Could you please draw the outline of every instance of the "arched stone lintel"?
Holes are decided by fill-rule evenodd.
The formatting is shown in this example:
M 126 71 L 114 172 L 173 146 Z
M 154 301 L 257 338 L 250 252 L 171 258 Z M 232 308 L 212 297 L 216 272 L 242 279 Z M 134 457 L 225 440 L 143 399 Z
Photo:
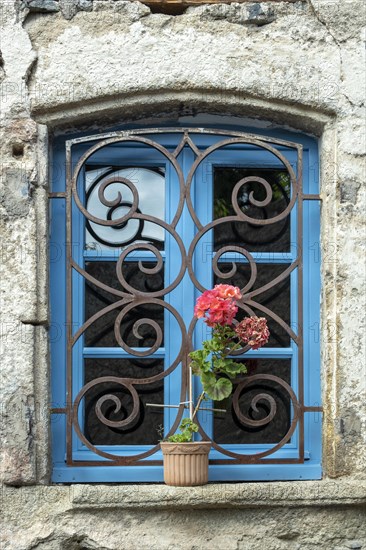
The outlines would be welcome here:
M 335 113 L 322 111 L 316 108 L 295 103 L 291 104 L 274 98 L 265 99 L 252 96 L 240 91 L 208 91 L 166 91 L 144 92 L 80 102 L 49 107 L 34 108 L 32 112 L 33 117 L 37 122 L 59 130 L 87 128 L 98 124 L 98 128 L 105 128 L 117 125 L 134 123 L 150 125 L 186 116 L 194 117 L 198 115 L 205 114 L 238 117 L 238 125 L 239 119 L 247 118 L 270 122 L 275 125 L 308 133 L 317 136 L 321 136 L 326 126 L 334 120 Z

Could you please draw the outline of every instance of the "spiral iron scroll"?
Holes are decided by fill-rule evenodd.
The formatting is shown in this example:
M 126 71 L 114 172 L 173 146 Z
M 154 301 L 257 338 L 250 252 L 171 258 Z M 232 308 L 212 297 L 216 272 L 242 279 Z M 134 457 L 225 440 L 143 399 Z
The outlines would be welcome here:
M 112 406 L 114 414 L 121 411 L 121 399 L 112 393 L 100 396 L 95 405 L 96 416 L 103 425 L 119 429 L 132 424 L 139 414 L 140 403 L 136 386 L 145 386 L 157 381 L 166 379 L 179 365 L 183 364 L 180 398 L 181 403 L 186 402 L 187 380 L 187 355 L 192 347 L 192 334 L 197 321 L 193 320 L 187 332 L 181 313 L 163 299 L 181 283 L 187 270 L 195 288 L 202 292 L 207 289 L 199 282 L 194 271 L 194 254 L 201 239 L 210 231 L 221 224 L 246 222 L 256 226 L 273 224 L 287 217 L 296 204 L 300 184 L 289 162 L 276 146 L 275 142 L 238 133 L 215 132 L 223 137 L 213 145 L 201 152 L 194 144 L 194 130 L 186 130 L 173 153 L 156 141 L 137 132 L 115 135 L 93 145 L 79 160 L 70 180 L 70 195 L 74 204 L 85 218 L 88 230 L 92 232 L 91 225 L 112 227 L 117 230 L 132 220 L 136 220 L 139 230 L 147 222 L 159 226 L 175 242 L 181 257 L 181 266 L 173 280 L 168 282 L 163 289 L 152 291 L 142 291 L 134 287 L 124 276 L 123 267 L 127 257 L 135 251 L 149 251 L 154 257 L 154 263 L 148 266 L 142 262 L 137 263 L 139 272 L 145 274 L 156 274 L 162 271 L 164 262 L 162 254 L 155 242 L 136 242 L 136 238 L 126 243 L 116 262 L 116 276 L 119 286 L 113 287 L 93 277 L 71 258 L 69 269 L 75 271 L 96 287 L 111 294 L 116 300 L 93 315 L 80 326 L 71 340 L 72 347 L 91 325 L 108 313 L 115 312 L 114 333 L 117 344 L 127 353 L 136 358 L 150 357 L 162 346 L 163 336 L 161 328 L 154 319 L 137 318 L 132 328 L 135 338 L 141 338 L 141 328 L 146 325 L 154 336 L 154 343 L 142 351 L 128 345 L 121 329 L 123 319 L 140 305 L 155 304 L 174 317 L 181 333 L 180 349 L 173 361 L 159 374 L 142 378 L 127 378 L 111 376 L 99 377 L 84 385 L 73 402 L 72 421 L 77 436 L 91 451 L 115 464 L 132 464 L 154 454 L 158 450 L 159 444 L 145 452 L 124 457 L 114 453 L 104 451 L 89 441 L 81 426 L 80 406 L 90 390 L 101 384 L 110 383 L 121 387 L 132 396 L 132 408 L 122 420 L 110 420 L 104 412 L 106 403 Z M 259 200 L 252 191 L 248 197 L 248 203 L 254 207 L 264 208 L 272 201 L 272 187 L 266 179 L 256 176 L 241 178 L 234 187 L 232 193 L 232 206 L 234 213 L 203 225 L 195 212 L 191 196 L 192 181 L 200 164 L 213 153 L 230 145 L 249 145 L 272 154 L 282 165 L 289 175 L 291 186 L 290 197 L 283 211 L 271 218 L 261 219 L 251 217 L 239 206 L 238 195 L 243 185 L 255 181 L 263 190 L 265 197 Z M 109 210 L 104 220 L 89 212 L 80 188 L 80 174 L 83 167 L 95 152 L 106 146 L 125 142 L 153 148 L 169 163 L 179 182 L 180 196 L 171 224 L 162 219 L 143 213 L 140 208 L 138 187 L 129 179 L 110 172 L 98 179 L 98 200 Z M 252 401 L 252 409 L 256 410 L 259 402 L 267 402 L 269 413 L 262 420 L 254 420 L 244 415 L 239 406 L 240 395 L 254 381 L 274 380 L 288 395 L 291 401 L 293 413 L 290 428 L 283 439 L 267 451 L 248 456 L 238 453 L 233 453 L 213 442 L 213 446 L 221 453 L 240 462 L 251 462 L 273 453 L 286 443 L 294 432 L 302 409 L 292 388 L 280 378 L 270 375 L 254 375 L 238 381 L 233 397 L 233 407 L 238 420 L 245 426 L 260 426 L 270 423 L 276 414 L 276 401 L 269 393 L 259 393 Z M 253 289 L 257 278 L 257 265 L 252 253 L 243 246 L 225 245 L 215 252 L 212 261 L 212 268 L 215 275 L 230 282 L 237 269 L 237 261 L 231 261 L 231 268 L 223 272 L 220 268 L 220 258 L 227 253 L 235 253 L 244 259 L 250 269 L 250 278 L 241 290 L 243 297 L 238 306 L 248 315 L 253 315 L 255 310 L 261 311 L 274 320 L 297 342 L 298 337 L 286 322 L 269 309 L 255 301 L 255 297 L 272 287 L 289 275 L 297 266 L 297 261 L 293 262 L 282 274 L 262 287 Z M 187 250 L 176 228 L 186 204 L 197 230 Z M 190 147 L 196 157 L 185 180 L 178 156 L 185 145 Z M 180 405 L 170 433 L 175 432 L 183 415 L 184 407 Z M 119 184 L 121 188 L 113 198 L 107 198 L 106 192 L 112 184 Z M 122 215 L 113 217 L 120 207 L 129 210 Z M 200 428 L 202 436 L 208 440 L 207 434 Z M 124 196 L 127 190 L 131 199 Z M 182 130 L 173 130 L 178 134 Z M 236 353 L 245 352 L 245 348 Z M 295 146 L 288 143 L 287 147 Z

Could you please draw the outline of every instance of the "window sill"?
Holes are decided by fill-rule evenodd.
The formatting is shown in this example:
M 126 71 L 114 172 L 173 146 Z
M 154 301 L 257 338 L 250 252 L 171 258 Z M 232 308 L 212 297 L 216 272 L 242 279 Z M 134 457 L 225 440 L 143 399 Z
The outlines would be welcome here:
M 276 507 L 333 506 L 357 505 L 366 504 L 366 480 L 336 480 L 283 482 L 219 484 L 214 483 L 198 487 L 169 487 L 165 485 L 76 485 L 70 486 L 70 502 L 72 509 L 99 509 L 114 508 L 152 510 L 161 509 L 212 509 Z

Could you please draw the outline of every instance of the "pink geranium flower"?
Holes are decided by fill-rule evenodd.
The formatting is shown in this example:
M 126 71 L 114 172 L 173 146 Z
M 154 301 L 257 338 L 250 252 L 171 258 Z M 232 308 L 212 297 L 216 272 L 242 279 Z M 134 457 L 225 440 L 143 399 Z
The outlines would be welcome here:
M 267 322 L 265 318 L 253 316 L 245 318 L 235 327 L 235 331 L 241 341 L 245 344 L 249 344 L 253 350 L 258 349 L 264 345 L 268 342 L 270 333 L 267 326 Z
M 213 327 L 218 324 L 221 325 L 232 325 L 235 316 L 238 310 L 236 303 L 236 300 L 240 299 L 242 296 L 239 288 L 231 285 L 220 284 L 215 286 L 214 289 L 206 291 L 197 299 L 194 314 L 198 318 L 203 318 L 208 326 Z
M 207 312 L 210 308 L 215 296 L 212 290 L 207 290 L 197 299 L 196 304 L 194 310 L 194 314 L 197 318 L 201 318 L 205 316 L 206 310 Z
M 238 308 L 235 304 L 233 300 L 225 300 L 220 298 L 216 298 L 211 304 L 206 321 L 207 325 L 212 327 L 217 324 L 224 325 L 233 325 L 233 320 L 238 310 Z
M 242 297 L 241 293 L 239 288 L 235 286 L 224 284 L 218 284 L 220 285 L 215 285 L 214 290 L 220 298 L 227 299 L 231 299 L 240 300 Z

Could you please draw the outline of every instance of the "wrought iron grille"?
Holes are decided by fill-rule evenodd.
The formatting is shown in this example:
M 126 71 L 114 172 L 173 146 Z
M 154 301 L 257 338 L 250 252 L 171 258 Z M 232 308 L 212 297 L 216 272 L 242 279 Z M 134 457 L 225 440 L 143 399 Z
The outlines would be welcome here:
M 145 419 L 148 406 L 166 406 L 174 417 L 167 429 L 169 435 L 176 431 L 192 396 L 193 387 L 188 365 L 188 352 L 199 345 L 192 304 L 188 318 L 183 297 L 180 308 L 170 297 L 183 286 L 191 297 L 207 289 L 200 279 L 197 254 L 204 240 L 210 260 L 211 283 L 224 282 L 241 286 L 243 297 L 239 305 L 242 315 L 263 314 L 272 324 L 270 348 L 296 348 L 296 371 L 291 379 L 284 361 L 276 371 L 259 367 L 254 355 L 248 355 L 249 374 L 235 381 L 235 388 L 228 404 L 229 418 L 211 430 L 199 419 L 201 438 L 210 440 L 217 453 L 211 464 L 300 463 L 304 461 L 304 414 L 322 409 L 304 404 L 303 325 L 303 201 L 319 200 L 319 195 L 302 193 L 302 146 L 296 143 L 238 132 L 204 129 L 167 128 L 117 132 L 66 141 L 66 192 L 50 193 L 51 198 L 65 198 L 66 204 L 67 319 L 66 407 L 55 408 L 52 412 L 66 415 L 67 465 L 159 465 L 161 461 L 150 458 L 159 451 L 158 435 L 151 436 L 158 424 Z M 143 158 L 151 150 L 159 161 L 149 162 L 95 162 L 96 155 L 103 151 L 135 146 Z M 275 159 L 277 168 L 271 170 L 254 162 L 215 164 L 215 156 L 229 150 L 248 159 L 259 152 Z M 290 442 L 295 433 L 298 443 L 298 455 L 287 458 L 271 456 Z M 164 404 L 164 389 L 172 376 L 179 387 L 177 402 Z M 160 351 L 169 347 L 169 335 L 165 330 L 168 317 L 174 319 L 175 358 Z M 290 300 L 290 293 L 297 296 L 296 310 L 273 310 L 268 305 L 275 298 L 278 304 Z M 199 173 L 200 185 L 214 185 L 209 206 L 196 208 L 205 191 L 194 183 Z M 80 442 L 96 456 L 91 460 L 74 460 L 75 441 Z M 274 424 L 282 406 L 283 420 L 275 428 L 276 438 L 267 428 Z M 247 442 L 267 444 L 254 452 L 242 447 Z M 214 158 L 214 173 L 204 173 L 205 160 Z M 84 151 L 76 162 L 72 155 L 73 147 L 84 145 Z M 173 248 L 175 258 L 169 275 L 165 266 Z M 168 193 L 174 216 L 166 217 L 165 206 Z M 265 264 L 262 257 L 280 257 L 282 249 L 282 261 Z M 131 448 L 138 443 L 149 447 L 135 454 Z M 76 369 L 83 349 L 87 349 L 82 368 Z M 169 186 L 174 179 L 179 192 L 175 197 Z M 82 253 L 75 253 L 75 241 L 83 242 Z M 277 357 L 263 356 L 272 369 Z M 184 224 L 188 218 L 193 229 L 188 236 Z M 227 447 L 231 436 L 236 444 L 235 451 Z M 295 247 L 290 260 L 285 261 L 289 247 Z M 182 160 L 184 151 L 189 151 L 189 162 Z M 206 136 L 211 139 L 210 144 L 202 145 Z M 149 429 L 140 431 L 145 420 Z M 244 360 L 242 349 L 236 359 Z M 99 353 L 92 352 L 95 345 L 99 345 Z M 126 444 L 131 446 L 126 454 L 123 449 Z M 287 159 L 290 150 L 294 161 Z M 75 310 L 75 293 L 79 304 Z M 80 311 L 80 301 L 86 304 Z M 123 358 L 116 350 L 123 350 Z

